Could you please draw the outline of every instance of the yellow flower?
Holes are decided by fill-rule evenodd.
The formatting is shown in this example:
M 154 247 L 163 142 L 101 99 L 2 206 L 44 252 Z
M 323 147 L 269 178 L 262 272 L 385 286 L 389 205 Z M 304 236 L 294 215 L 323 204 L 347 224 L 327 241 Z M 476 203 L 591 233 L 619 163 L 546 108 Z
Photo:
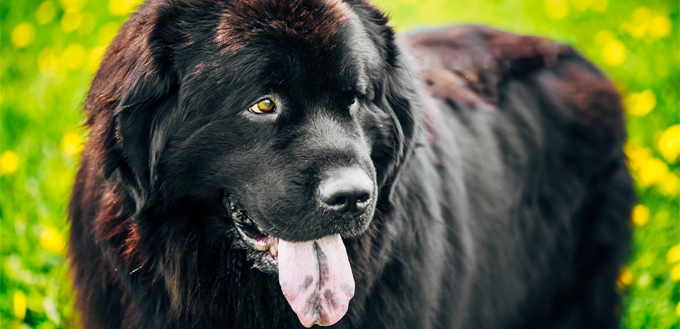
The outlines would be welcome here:
M 657 148 L 665 159 L 670 163 L 676 162 L 680 156 L 680 124 L 676 124 L 668 128 L 662 133 L 657 142 Z
M 594 11 L 598 12 L 602 12 L 606 10 L 608 3 L 608 1 L 606 0 L 594 0 L 591 6 L 591 9 Z
M 39 7 L 37 8 L 36 13 L 36 18 L 38 23 L 42 25 L 46 24 L 52 21 L 56 14 L 56 9 L 54 3 L 50 1 L 46 1 L 41 3 Z
M 61 142 L 61 148 L 63 153 L 68 156 L 78 155 L 83 149 L 83 145 L 82 140 L 80 134 L 73 132 L 69 132 L 64 135 Z
M 19 161 L 18 157 L 15 152 L 11 151 L 4 151 L 0 156 L 0 174 L 9 174 L 13 173 L 18 169 L 19 165 Z
M 671 277 L 672 281 L 679 281 L 680 279 L 680 264 L 677 264 L 672 268 L 671 273 Z
M 564 0 L 544 0 L 544 6 L 547 16 L 554 20 L 558 20 L 562 19 L 568 15 L 569 11 L 569 4 Z
M 105 52 L 106 48 L 105 46 L 100 46 L 93 48 L 90 52 L 88 56 L 88 66 L 91 71 L 96 72 Z
M 606 44 L 610 41 L 614 40 L 616 37 L 614 33 L 608 30 L 600 30 L 595 34 L 594 39 L 594 44 L 599 47 L 603 46 Z
M 135 9 L 138 4 L 142 2 L 142 0 L 109 0 L 108 7 L 110 13 L 117 16 L 126 15 L 130 13 Z
M 80 26 L 78 28 L 78 34 L 85 36 L 91 34 L 96 24 L 96 19 L 94 15 L 92 13 L 88 12 L 84 12 L 83 14 L 82 12 L 82 17 Z
M 34 41 L 35 35 L 35 28 L 31 24 L 27 23 L 21 23 L 15 27 L 12 31 L 11 38 L 12 44 L 17 48 L 24 48 L 30 45 Z
M 38 67 L 41 73 L 45 75 L 52 76 L 57 76 L 60 72 L 57 57 L 53 49 L 47 48 L 41 51 L 38 55 Z
M 638 7 L 633 13 L 631 18 L 631 22 L 629 26 L 629 33 L 632 37 L 637 38 L 641 38 L 645 36 L 647 32 L 647 24 L 652 17 L 652 13 L 650 9 L 645 7 Z
M 678 303 L 678 305 L 676 307 L 676 315 L 680 317 L 680 303 Z
M 84 5 L 86 1 L 87 0 L 61 0 L 62 6 L 64 9 L 74 11 L 79 11 Z
M 655 39 L 659 39 L 667 36 L 670 34 L 672 26 L 671 20 L 667 16 L 661 15 L 657 15 L 648 23 L 649 35 Z
M 574 7 L 575 8 L 580 11 L 584 11 L 586 10 L 592 5 L 593 1 L 594 0 L 571 0 L 571 2 Z
M 82 14 L 77 11 L 68 11 L 62 16 L 61 25 L 63 32 L 70 32 L 74 31 L 80 27 L 83 18 Z
M 648 187 L 653 185 L 659 183 L 669 175 L 669 171 L 668 167 L 664 161 L 654 158 L 648 158 L 642 163 L 640 168 L 637 172 L 637 182 L 643 187 Z
M 47 250 L 55 254 L 60 254 L 63 250 L 65 246 L 64 238 L 59 231 L 54 228 L 49 226 L 45 226 L 41 232 L 39 239 L 42 246 Z
M 655 108 L 656 104 L 656 97 L 652 90 L 647 89 L 639 93 L 632 93 L 626 97 L 626 110 L 629 115 L 638 116 L 645 116 Z
M 618 40 L 612 40 L 605 44 L 605 45 L 602 49 L 601 55 L 605 62 L 607 64 L 611 66 L 618 66 L 622 65 L 625 61 L 626 57 L 626 49 L 622 42 Z
M 617 280 L 617 284 L 620 288 L 624 288 L 630 286 L 630 285 L 633 281 L 633 275 L 631 271 L 626 267 L 622 267 L 620 270 Z
M 66 67 L 71 69 L 75 69 L 79 67 L 84 64 L 83 61 L 85 50 L 81 45 L 77 44 L 69 44 L 64 50 L 62 54 L 62 59 L 61 57 L 62 62 Z
M 27 309 L 27 299 L 26 295 L 22 292 L 20 291 L 16 291 L 13 296 L 13 306 L 14 314 L 17 318 L 22 320 L 25 318 Z
M 648 223 L 650 215 L 650 211 L 649 210 L 646 206 L 639 204 L 634 207 L 632 213 L 632 221 L 635 226 L 642 226 Z
M 107 45 L 111 42 L 116 35 L 120 26 L 118 23 L 109 22 L 100 27 L 97 34 L 99 44 Z
M 669 263 L 673 263 L 680 262 L 680 244 L 674 246 L 668 251 L 667 258 L 667 262 Z
M 677 175 L 673 173 L 669 173 L 665 179 L 661 182 L 659 184 L 660 191 L 666 196 L 670 198 L 676 198 L 680 192 L 680 179 Z

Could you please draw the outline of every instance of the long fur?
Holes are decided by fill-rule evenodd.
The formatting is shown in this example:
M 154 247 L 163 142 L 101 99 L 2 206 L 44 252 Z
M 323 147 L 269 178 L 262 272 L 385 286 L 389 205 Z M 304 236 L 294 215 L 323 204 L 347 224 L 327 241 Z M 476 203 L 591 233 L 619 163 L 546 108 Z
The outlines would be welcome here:
M 252 212 L 264 217 L 279 208 L 286 213 L 306 211 L 310 182 L 327 163 L 351 164 L 373 169 L 379 190 L 375 214 L 363 235 L 345 241 L 357 285 L 348 313 L 334 328 L 617 328 L 619 299 L 615 290 L 615 276 L 627 253 L 630 236 L 628 220 L 634 196 L 622 149 L 625 135 L 621 100 L 612 83 L 571 48 L 536 37 L 519 36 L 483 27 L 466 26 L 418 32 L 397 41 L 383 13 L 364 1 L 266 0 L 149 0 L 125 23 L 105 55 L 85 102 L 90 134 L 73 190 L 70 206 L 71 230 L 69 252 L 83 328 L 298 328 L 302 326 L 281 293 L 277 277 L 255 268 L 252 252 L 238 247 L 238 237 L 222 202 L 225 186 L 241 193 Z M 297 106 L 308 110 L 288 117 L 277 128 L 245 124 L 232 109 L 247 109 L 236 97 L 263 94 L 260 82 L 267 80 L 303 100 Z M 279 234 L 298 236 L 326 231 L 324 224 L 301 215 Z M 342 112 L 344 79 L 359 83 L 361 113 Z M 347 151 L 320 131 L 333 135 L 357 152 Z M 317 149 L 327 150 L 319 157 L 309 153 Z

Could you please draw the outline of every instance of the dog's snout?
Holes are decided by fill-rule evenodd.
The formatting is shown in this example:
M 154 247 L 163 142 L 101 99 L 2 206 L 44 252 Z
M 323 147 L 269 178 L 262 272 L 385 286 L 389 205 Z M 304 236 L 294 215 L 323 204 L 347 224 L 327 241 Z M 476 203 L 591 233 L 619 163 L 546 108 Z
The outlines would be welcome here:
M 327 172 L 324 179 L 319 183 L 319 196 L 322 206 L 336 215 L 340 215 L 350 214 L 355 216 L 364 213 L 370 204 L 372 199 L 373 183 L 369 176 L 360 168 L 352 167 L 343 168 L 333 169 Z

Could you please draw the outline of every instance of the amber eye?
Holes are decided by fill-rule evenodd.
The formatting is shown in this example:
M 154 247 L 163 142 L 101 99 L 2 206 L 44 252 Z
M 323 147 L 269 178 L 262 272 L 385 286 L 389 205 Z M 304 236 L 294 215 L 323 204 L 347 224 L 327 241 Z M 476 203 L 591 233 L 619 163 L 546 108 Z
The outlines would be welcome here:
M 252 113 L 259 114 L 271 113 L 275 111 L 276 107 L 276 104 L 271 99 L 267 98 L 266 98 L 262 100 L 261 100 L 255 104 L 249 107 L 249 109 Z

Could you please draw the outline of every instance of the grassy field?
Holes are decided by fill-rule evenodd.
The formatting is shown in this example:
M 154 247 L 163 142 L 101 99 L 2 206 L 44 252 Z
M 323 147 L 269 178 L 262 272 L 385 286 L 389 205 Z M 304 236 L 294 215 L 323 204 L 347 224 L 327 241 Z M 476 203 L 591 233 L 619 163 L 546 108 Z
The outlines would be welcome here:
M 0 328 L 77 328 L 67 269 L 65 245 L 67 234 L 66 204 L 86 131 L 81 126 L 85 119 L 79 109 L 101 56 L 120 25 L 139 2 L 135 0 L 95 0 L 5 1 L 0 3 Z M 550 37 L 572 45 L 602 68 L 625 96 L 629 133 L 626 151 L 639 194 L 639 202 L 631 219 L 634 230 L 634 250 L 627 265 L 621 269 L 618 285 L 626 299 L 622 313 L 625 328 L 680 328 L 680 217 L 679 200 L 680 114 L 678 101 L 680 48 L 678 0 L 639 1 L 625 0 L 487 0 L 483 1 L 405 0 L 379 0 L 378 5 L 388 11 L 397 30 L 402 32 L 418 28 L 456 23 L 486 24 L 516 32 Z

